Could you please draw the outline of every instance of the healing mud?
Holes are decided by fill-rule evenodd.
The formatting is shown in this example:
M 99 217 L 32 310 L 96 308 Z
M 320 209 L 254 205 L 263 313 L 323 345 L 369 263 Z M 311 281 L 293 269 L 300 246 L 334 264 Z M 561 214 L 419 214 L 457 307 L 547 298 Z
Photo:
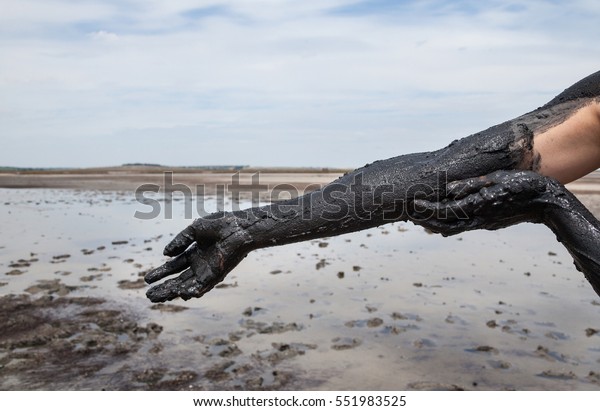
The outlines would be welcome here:
M 118 382 L 118 387 L 111 381 L 116 375 L 102 376 L 101 371 L 146 346 L 162 331 L 162 327 L 151 322 L 143 326 L 134 321 L 121 309 L 115 309 L 114 304 L 109 308 L 105 300 L 87 297 L 52 297 L 52 293 L 39 298 L 32 298 L 27 295 L 8 295 L 0 298 L 0 321 L 3 325 L 0 339 L 2 384 L 2 389 L 42 389 L 46 390 L 90 388 L 88 379 L 94 375 L 94 387 L 127 389 L 144 388 L 141 384 Z
M 74 389 L 145 390 L 314 389 L 318 390 L 441 389 L 597 390 L 600 386 L 600 322 L 600 300 L 572 264 L 572 259 L 544 226 L 523 225 L 496 232 L 472 232 L 452 238 L 442 238 L 410 224 L 397 223 L 356 233 L 252 252 L 220 286 L 199 300 L 153 304 L 147 301 L 141 279 L 157 262 L 157 255 L 167 236 L 178 231 L 183 221 L 183 201 L 174 201 L 174 220 L 141 221 L 132 217 L 139 206 L 131 193 L 57 190 L 0 190 L 6 204 L 0 206 L 0 221 L 4 234 L 0 243 L 0 390 L 61 390 Z M 598 202 L 596 194 L 582 196 L 589 208 Z

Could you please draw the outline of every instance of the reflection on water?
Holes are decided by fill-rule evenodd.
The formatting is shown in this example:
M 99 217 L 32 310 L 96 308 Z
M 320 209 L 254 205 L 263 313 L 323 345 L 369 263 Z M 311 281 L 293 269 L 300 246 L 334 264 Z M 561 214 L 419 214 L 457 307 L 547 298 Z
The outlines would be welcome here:
M 0 295 L 25 294 L 35 299 L 50 295 L 55 299 L 85 297 L 104 299 L 103 312 L 113 312 L 118 321 L 132 321 L 130 327 L 110 328 L 98 309 L 92 313 L 94 320 L 69 337 L 57 335 L 47 340 L 77 340 L 77 350 L 88 349 L 87 356 L 106 355 L 109 343 L 123 352 L 81 373 L 75 381 L 58 365 L 49 380 L 19 377 L 15 344 L 0 344 L 0 372 L 2 389 L 50 388 L 136 389 L 160 388 L 227 389 L 369 389 L 598 389 L 600 378 L 600 301 L 551 232 L 543 226 L 523 225 L 496 232 L 474 232 L 447 239 L 430 234 L 410 224 L 393 224 L 357 233 L 252 252 L 217 289 L 200 299 L 157 306 L 148 302 L 140 275 L 163 261 L 162 249 L 169 239 L 191 221 L 184 219 L 183 201 L 173 201 L 174 219 L 138 220 L 132 215 L 143 208 L 130 193 L 109 193 L 60 190 L 0 190 L 2 201 L 0 205 Z M 79 308 L 72 302 L 60 307 L 60 316 L 92 316 L 90 307 Z M 97 336 L 98 328 L 115 334 L 115 339 Z

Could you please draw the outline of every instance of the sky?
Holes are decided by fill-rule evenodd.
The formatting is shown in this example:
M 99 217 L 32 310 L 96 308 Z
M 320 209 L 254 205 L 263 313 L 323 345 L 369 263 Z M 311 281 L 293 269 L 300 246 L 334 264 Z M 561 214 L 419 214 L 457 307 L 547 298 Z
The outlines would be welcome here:
M 600 2 L 593 0 L 554 1 L 328 0 L 0 0 L 0 166 L 43 167 L 95 167 L 139 162 L 172 165 L 242 165 L 263 166 L 354 167 L 399 154 L 438 149 L 457 139 L 537 108 L 576 81 L 600 69 Z

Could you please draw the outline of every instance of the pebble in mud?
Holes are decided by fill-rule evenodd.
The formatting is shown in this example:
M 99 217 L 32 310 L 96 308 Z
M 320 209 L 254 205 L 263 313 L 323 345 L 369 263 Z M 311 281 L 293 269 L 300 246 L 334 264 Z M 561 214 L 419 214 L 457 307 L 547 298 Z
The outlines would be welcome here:
M 177 372 L 168 374 L 167 377 L 152 387 L 150 388 L 158 390 L 166 390 L 170 391 L 175 389 L 184 387 L 186 388 L 191 387 L 190 384 L 191 383 L 198 379 L 198 375 L 195 371 L 189 370 L 185 370 Z
M 261 307 L 247 307 L 242 313 L 242 315 L 247 316 L 251 316 L 259 312 L 265 310 Z
M 164 304 L 160 303 L 162 304 L 155 304 L 151 306 L 150 305 L 150 309 L 155 310 L 157 310 L 161 312 L 170 312 L 172 313 L 184 311 L 188 309 L 188 307 L 171 304 Z
M 492 368 L 497 369 L 503 370 L 508 369 L 512 366 L 511 365 L 509 362 L 500 360 L 491 360 L 493 361 L 489 361 L 489 363 Z
M 280 322 L 274 322 L 270 324 L 263 322 L 258 322 L 251 319 L 246 320 L 242 321 L 241 326 L 249 330 L 258 332 L 260 334 L 277 334 L 286 332 L 291 331 L 298 331 L 304 327 L 294 322 L 285 324 Z
M 545 337 L 555 340 L 568 340 L 569 338 L 569 336 L 561 332 L 555 331 L 550 331 L 545 334 Z
M 432 348 L 436 347 L 437 344 L 433 341 L 429 339 L 425 338 L 421 338 L 414 341 L 413 342 L 413 346 L 419 349 L 428 348 Z
M 536 375 L 545 378 L 555 379 L 566 380 L 576 379 L 577 377 L 573 372 L 569 371 L 567 372 L 551 370 L 546 370 Z
M 239 331 L 231 332 L 229 333 L 228 337 L 230 341 L 235 342 L 239 341 L 244 337 L 245 333 L 244 331 L 240 330 Z
M 212 382 L 218 382 L 226 380 L 230 378 L 230 374 L 226 371 L 235 364 L 235 361 L 228 360 L 223 362 L 215 364 L 215 365 L 207 370 L 204 374 L 205 378 Z
M 146 284 L 143 278 L 141 278 L 134 281 L 126 280 L 122 280 L 118 282 L 118 286 L 119 288 L 127 290 L 145 288 Z
M 33 258 L 29 259 L 20 259 L 16 261 L 11 261 L 11 262 L 8 266 L 11 268 L 23 268 L 31 266 L 31 263 L 39 261 L 37 258 Z
M 590 371 L 586 379 L 587 380 L 593 383 L 600 385 L 600 374 L 593 371 Z
M 325 266 L 329 264 L 325 259 L 322 259 L 318 262 L 317 262 L 315 267 L 317 271 L 318 270 L 324 268 Z
M 208 357 L 217 356 L 224 358 L 230 358 L 238 356 L 242 354 L 242 352 L 235 343 L 228 340 L 222 339 L 215 339 L 208 342 L 205 348 L 204 355 Z
M 482 345 L 476 347 L 472 349 L 468 349 L 465 351 L 474 353 L 476 352 L 480 352 L 493 354 L 497 354 L 499 353 L 498 349 L 495 348 L 491 346 L 486 345 Z
M 305 354 L 309 350 L 313 350 L 317 348 L 317 345 L 313 344 L 291 343 L 272 343 L 272 349 L 264 352 L 260 352 L 256 354 L 260 359 L 265 360 L 272 366 L 276 365 L 283 361 Z
M 564 355 L 554 351 L 550 351 L 550 349 L 546 347 L 539 345 L 534 353 L 534 355 L 540 358 L 547 360 L 551 362 L 566 362 L 568 358 Z
M 21 275 L 27 272 L 22 270 L 16 269 L 14 269 L 10 271 L 5 273 L 7 275 L 12 276 Z
M 374 328 L 379 327 L 385 322 L 380 318 L 376 317 L 365 320 L 357 320 L 349 321 L 344 324 L 345 326 L 350 328 L 359 327 L 363 327 L 365 326 L 369 328 Z
M 238 287 L 238 283 L 237 281 L 233 283 L 220 283 L 218 284 L 213 288 L 218 289 L 223 289 L 234 288 Z
M 64 284 L 58 279 L 52 280 L 41 280 L 37 283 L 25 289 L 25 291 L 31 294 L 46 293 L 44 294 L 52 295 L 65 296 L 71 292 L 79 288 L 80 287 L 74 286 L 68 286 Z
M 148 384 L 148 385 L 152 385 L 156 383 L 161 380 L 166 372 L 166 368 L 149 368 L 142 371 L 134 373 L 134 377 L 136 381 Z
M 96 267 L 91 267 L 86 270 L 89 272 L 107 272 L 111 271 L 111 267 L 106 265 L 106 263 L 103 263 L 100 268 Z
M 490 320 L 486 322 L 486 325 L 490 328 L 496 328 L 498 325 L 496 321 L 494 320 Z
M 403 313 L 395 312 L 391 313 L 391 318 L 394 320 L 410 320 L 420 322 L 422 321 L 422 319 L 419 315 Z
M 102 278 L 102 274 L 95 274 L 97 275 L 92 275 L 84 276 L 80 277 L 80 281 L 85 282 L 89 282 Z
M 455 324 L 466 325 L 469 323 L 460 317 L 452 314 L 450 314 L 445 318 L 445 322 L 449 324 Z
M 293 373 L 279 370 L 269 370 L 261 372 L 259 376 L 255 374 L 261 369 L 255 370 L 252 364 L 245 364 L 239 365 L 234 363 L 225 369 L 227 374 L 225 380 L 229 380 L 238 381 L 234 384 L 234 388 L 238 390 L 277 390 L 288 386 L 294 380 L 295 376 Z
M 381 318 L 375 317 L 377 318 L 372 318 L 368 320 L 367 321 L 367 327 L 372 328 L 378 327 L 382 325 L 383 324 L 383 320 Z
M 418 327 L 414 325 L 409 325 L 411 326 L 400 327 L 402 326 L 387 326 L 383 327 L 382 331 L 379 331 L 383 334 L 399 335 L 400 334 L 406 332 L 410 330 L 418 330 Z
M 183 387 L 187 387 L 198 378 L 198 374 L 195 372 L 190 370 L 186 370 L 174 373 L 168 373 L 166 369 L 162 368 L 150 368 L 134 374 L 134 378 L 136 382 L 143 383 L 153 390 L 170 390 Z
M 352 349 L 361 345 L 362 341 L 357 338 L 343 337 L 337 337 L 331 340 L 333 344 L 331 345 L 331 349 L 339 351 L 344 350 Z
M 408 388 L 412 390 L 429 391 L 464 391 L 466 388 L 453 384 L 449 384 L 434 382 L 424 381 L 422 382 L 414 382 L 408 384 Z

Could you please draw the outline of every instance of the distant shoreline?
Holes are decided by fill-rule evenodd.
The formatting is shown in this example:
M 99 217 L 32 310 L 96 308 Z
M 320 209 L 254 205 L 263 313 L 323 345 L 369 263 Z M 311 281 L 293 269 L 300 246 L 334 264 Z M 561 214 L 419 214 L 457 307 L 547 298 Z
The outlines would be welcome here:
M 88 174 L 106 174 L 123 173 L 146 174 L 154 174 L 167 172 L 180 173 L 234 173 L 238 172 L 251 173 L 259 172 L 270 173 L 343 173 L 353 170 L 348 168 L 324 167 L 261 167 L 242 165 L 184 166 L 169 166 L 154 164 L 139 164 L 126 164 L 121 166 L 89 167 L 80 168 L 72 167 L 0 167 L 0 174 L 6 174 L 29 175 L 33 174 L 50 175 L 77 174 L 77 175 Z
M 206 194 L 214 193 L 218 185 L 228 186 L 232 184 L 236 175 L 239 176 L 239 182 L 248 188 L 258 184 L 267 186 L 271 189 L 281 185 L 293 185 L 298 191 L 303 191 L 310 186 L 327 184 L 349 170 L 342 169 L 314 168 L 261 168 L 247 167 L 242 169 L 226 168 L 144 166 L 133 165 L 129 166 L 72 169 L 40 169 L 0 170 L 0 188 L 19 189 L 60 189 L 118 191 L 134 191 L 144 184 L 158 185 L 164 191 L 177 191 L 176 187 L 168 188 L 172 185 L 182 184 L 194 189 L 199 185 L 204 186 Z M 255 178 L 258 172 L 258 183 Z

